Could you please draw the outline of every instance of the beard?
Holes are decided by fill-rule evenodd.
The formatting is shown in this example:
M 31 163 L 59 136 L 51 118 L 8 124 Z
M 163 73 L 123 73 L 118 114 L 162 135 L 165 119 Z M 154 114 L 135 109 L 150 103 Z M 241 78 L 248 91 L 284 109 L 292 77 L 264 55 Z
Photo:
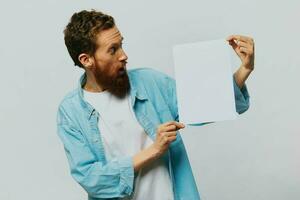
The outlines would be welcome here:
M 118 98 L 121 99 L 123 98 L 129 93 L 130 89 L 130 85 L 129 78 L 127 72 L 127 71 L 124 66 L 124 68 L 122 68 L 115 74 L 117 75 L 110 75 L 107 70 L 102 70 L 98 68 L 97 67 L 94 71 L 95 78 L 98 84 L 102 86 L 106 89 L 112 94 Z

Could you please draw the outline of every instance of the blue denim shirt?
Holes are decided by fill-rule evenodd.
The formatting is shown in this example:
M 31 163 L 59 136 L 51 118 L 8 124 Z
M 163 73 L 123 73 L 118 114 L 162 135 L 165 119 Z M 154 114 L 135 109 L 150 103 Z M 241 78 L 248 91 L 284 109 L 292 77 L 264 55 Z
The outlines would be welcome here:
M 63 144 L 68 161 L 72 177 L 87 191 L 89 200 L 109 199 L 116 199 L 131 195 L 134 191 L 134 177 L 133 158 L 125 156 L 108 161 L 106 159 L 101 136 L 98 126 L 98 121 L 99 113 L 88 103 L 84 100 L 82 87 L 86 81 L 86 76 L 84 73 L 81 78 L 77 89 L 66 95 L 59 106 L 57 117 L 58 134 Z M 151 69 L 147 68 L 128 70 L 128 73 L 131 87 L 130 96 L 134 112 L 138 121 L 153 141 L 156 137 L 156 129 L 159 125 L 168 121 L 179 120 L 177 104 L 175 81 L 167 75 Z M 169 149 L 163 157 L 168 168 L 172 182 L 175 200 L 195 200 L 200 199 L 199 194 L 183 142 L 179 133 L 177 139 L 170 145 Z M 234 80 L 234 87 L 237 113 L 242 113 L 248 109 L 249 105 L 249 96 L 246 87 L 239 89 Z

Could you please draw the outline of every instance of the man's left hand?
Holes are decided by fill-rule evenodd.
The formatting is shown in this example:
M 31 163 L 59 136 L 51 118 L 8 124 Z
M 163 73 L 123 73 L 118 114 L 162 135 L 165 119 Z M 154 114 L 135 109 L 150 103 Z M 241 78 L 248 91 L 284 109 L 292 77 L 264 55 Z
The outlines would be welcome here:
M 254 42 L 253 38 L 245 36 L 239 35 L 231 35 L 226 39 L 232 47 L 241 60 L 242 64 L 242 66 L 251 71 L 254 69 Z
M 232 35 L 227 38 L 227 40 L 241 60 L 242 63 L 238 70 L 234 73 L 235 80 L 240 89 L 244 86 L 245 82 L 252 71 L 253 71 L 254 67 L 254 40 L 250 37 L 239 35 Z

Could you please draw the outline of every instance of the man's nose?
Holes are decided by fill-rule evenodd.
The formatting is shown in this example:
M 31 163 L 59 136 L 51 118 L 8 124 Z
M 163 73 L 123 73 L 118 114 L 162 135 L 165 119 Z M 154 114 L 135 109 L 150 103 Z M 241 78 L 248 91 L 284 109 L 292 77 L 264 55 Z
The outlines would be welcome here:
M 122 50 L 121 55 L 119 59 L 119 61 L 125 61 L 129 58 L 128 57 L 123 49 Z

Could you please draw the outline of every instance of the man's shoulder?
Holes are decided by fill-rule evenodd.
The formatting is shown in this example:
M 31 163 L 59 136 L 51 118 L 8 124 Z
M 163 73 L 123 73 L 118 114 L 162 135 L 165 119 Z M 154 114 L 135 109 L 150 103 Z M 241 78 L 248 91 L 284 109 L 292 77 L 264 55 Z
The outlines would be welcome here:
M 60 108 L 64 107 L 64 108 L 72 106 L 75 102 L 77 102 L 79 97 L 78 96 L 78 89 L 73 89 L 73 90 L 67 93 L 62 99 L 59 105 L 59 107 L 62 107 Z
M 173 80 L 170 76 L 164 73 L 154 69 L 150 68 L 136 68 L 134 69 L 128 70 L 128 73 L 130 78 L 132 82 L 137 84 L 141 84 L 141 82 L 145 84 L 150 84 L 154 82 L 163 84 L 169 82 L 167 81 Z
M 167 75 L 155 69 L 147 67 L 142 67 L 144 68 L 136 68 L 128 70 L 129 73 L 132 74 L 145 74 L 150 75 L 148 74 L 155 75 Z

